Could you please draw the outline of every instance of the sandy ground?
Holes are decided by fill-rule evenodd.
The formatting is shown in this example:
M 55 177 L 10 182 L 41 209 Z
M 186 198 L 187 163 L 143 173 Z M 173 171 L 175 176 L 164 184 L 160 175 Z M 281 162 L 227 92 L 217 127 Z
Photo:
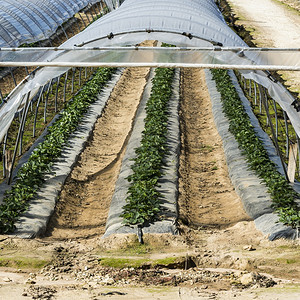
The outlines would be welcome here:
M 101 238 L 106 211 L 101 205 L 93 206 L 103 194 L 105 199 L 110 197 L 118 170 L 118 160 L 121 156 L 131 124 L 132 117 L 125 118 L 121 116 L 129 103 L 133 105 L 131 112 L 133 116 L 139 97 L 131 101 L 133 95 L 128 88 L 126 99 L 111 98 L 107 107 L 108 115 L 100 119 L 88 146 L 71 176 L 62 196 L 63 200 L 53 220 L 47 237 L 30 241 L 12 239 L 5 236 L 0 236 L 0 299 L 140 299 L 300 299 L 300 263 L 299 242 L 281 240 L 270 242 L 256 230 L 253 223 L 244 212 L 228 178 L 220 139 L 213 124 L 209 98 L 204 82 L 203 72 L 198 70 L 184 70 L 182 77 L 182 92 L 181 121 L 183 147 L 180 162 L 180 192 L 179 203 L 181 236 L 159 235 L 144 235 L 145 245 L 138 245 L 135 236 L 112 236 L 106 239 Z M 129 85 L 136 90 L 139 82 L 143 82 L 147 71 L 137 70 L 135 72 L 127 71 L 116 90 Z M 123 269 L 117 269 L 105 265 L 105 258 L 123 263 Z M 134 269 L 129 266 L 132 261 L 139 264 L 139 268 Z M 64 205 L 64 201 L 70 201 L 72 209 Z M 122 138 L 116 134 L 121 127 Z M 260 8 L 266 0 L 262 0 L 258 3 Z M 252 25 L 259 26 L 260 22 L 253 21 Z M 109 170 L 108 178 L 102 177 Z M 117 120 L 122 121 L 116 128 Z
M 61 202 L 53 219 L 47 237 L 33 240 L 22 240 L 0 237 L 0 299 L 105 299 L 188 299 L 274 299 L 274 295 L 279 299 L 299 299 L 300 265 L 298 243 L 289 241 L 269 242 L 255 227 L 244 212 L 228 178 L 219 136 L 213 124 L 210 102 L 204 81 L 204 72 L 197 70 L 185 70 L 181 78 L 183 87 L 182 92 L 181 120 L 183 145 L 180 170 L 180 193 L 179 202 L 181 223 L 179 236 L 156 234 L 144 236 L 145 245 L 138 245 L 136 235 L 111 236 L 105 239 L 101 238 L 109 202 L 106 198 L 111 197 L 122 153 L 138 101 L 148 70 L 126 70 L 108 103 L 103 118 L 99 118 L 90 142 L 81 157 L 62 193 Z M 109 267 L 104 263 L 108 260 L 122 264 L 122 269 Z M 195 105 L 204 109 L 200 114 L 195 109 Z M 138 264 L 139 268 L 131 268 L 129 264 Z M 125 110 L 132 105 L 132 112 Z M 280 292 L 284 298 L 278 298 Z M 110 144 L 106 143 L 108 135 Z
M 62 191 L 58 205 L 55 213 L 51 220 L 47 235 L 53 239 L 82 237 L 81 238 L 104 234 L 106 221 L 112 195 L 127 141 L 127 139 L 131 131 L 136 109 L 140 101 L 149 71 L 149 68 L 141 69 L 127 69 L 122 76 L 118 84 L 113 91 L 109 103 L 105 108 L 104 114 L 98 119 L 92 136 L 85 150 L 82 154 L 77 165 L 68 179 Z

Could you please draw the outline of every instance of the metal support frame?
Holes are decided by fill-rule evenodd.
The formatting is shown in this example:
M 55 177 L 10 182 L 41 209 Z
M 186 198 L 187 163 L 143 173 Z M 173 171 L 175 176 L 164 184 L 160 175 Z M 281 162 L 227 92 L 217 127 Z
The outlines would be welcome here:
M 69 38 L 63 26 L 64 25 L 59 26 L 61 27 L 64 34 L 66 38 L 66 39 L 70 39 Z
M 87 28 L 87 26 L 83 18 L 80 13 L 78 13 L 83 23 L 85 28 Z
M 8 137 L 8 133 L 7 132 L 4 138 L 3 146 L 3 150 L 2 154 L 3 160 L 2 159 L 3 163 L 3 177 L 4 179 L 7 175 L 6 172 L 6 166 L 5 168 L 6 163 L 6 159 L 5 155 L 6 151 L 7 141 Z
M 53 80 L 52 78 L 49 83 L 48 90 L 47 88 L 47 93 L 45 99 L 44 114 L 44 123 L 46 123 L 47 110 L 48 100 L 52 84 Z
M 12 68 L 10 68 L 10 73 L 13 80 L 15 86 L 17 86 L 17 83 L 15 78 L 13 72 Z
M 270 121 L 270 126 L 273 138 L 273 142 L 274 142 L 277 153 L 279 155 L 280 159 L 283 169 L 286 180 L 289 182 L 288 174 L 287 173 L 286 166 L 283 159 L 282 154 L 281 154 L 278 142 L 273 125 L 271 121 L 270 116 L 266 102 L 267 100 L 263 94 L 263 89 L 261 85 L 259 85 L 259 90 L 262 95 L 262 102 L 264 106 L 267 116 Z
M 54 102 L 55 108 L 55 112 L 57 112 L 57 105 L 58 95 L 59 87 L 61 76 L 57 77 L 57 84 L 56 89 Z
M 288 121 L 288 117 L 286 112 L 284 111 L 283 110 L 283 114 L 285 125 L 286 141 L 286 158 L 290 157 L 289 156 L 289 147 L 290 141 L 289 134 Z
M 23 141 L 24 130 L 26 122 L 26 117 L 27 119 L 28 112 L 30 105 L 31 101 L 29 101 L 27 105 L 24 106 L 23 110 L 24 110 L 23 114 L 25 114 L 25 115 L 21 117 L 25 119 L 24 120 L 22 123 L 21 133 L 19 147 L 19 156 L 21 156 L 22 155 Z M 27 98 L 28 99 L 30 100 L 30 93 L 29 91 Z
M 72 68 L 72 73 L 71 88 L 71 93 L 75 92 L 74 91 L 74 84 L 75 76 L 76 68 Z
M 81 80 L 82 68 L 79 68 L 79 86 L 81 86 Z
M 19 127 L 19 129 L 18 133 L 14 150 L 12 161 L 12 163 L 9 174 L 8 183 L 10 186 L 12 179 L 12 173 L 14 165 L 16 158 L 18 148 L 20 140 L 22 133 L 23 124 L 25 121 L 25 112 L 27 108 L 29 101 L 30 91 L 28 94 L 23 96 L 23 100 L 24 99 L 26 95 L 26 102 L 24 108 L 25 111 L 24 112 L 22 116 L 21 123 Z
M 63 96 L 63 102 L 67 101 L 66 100 L 66 89 L 68 76 L 69 70 L 64 74 L 66 74 L 65 77 L 64 85 Z
M 35 114 L 33 128 L 33 137 L 35 137 L 36 127 L 37 116 L 40 103 L 43 96 L 44 88 L 44 87 L 43 85 L 40 89 L 40 91 L 37 103 Z
M 88 16 L 87 12 L 84 11 L 84 13 L 86 16 L 89 23 L 90 25 L 91 23 L 91 22 Z
M 275 117 L 275 124 L 276 134 L 276 138 L 278 138 L 278 129 L 279 131 L 278 124 L 278 115 L 276 101 L 273 99 L 272 98 L 273 102 Z

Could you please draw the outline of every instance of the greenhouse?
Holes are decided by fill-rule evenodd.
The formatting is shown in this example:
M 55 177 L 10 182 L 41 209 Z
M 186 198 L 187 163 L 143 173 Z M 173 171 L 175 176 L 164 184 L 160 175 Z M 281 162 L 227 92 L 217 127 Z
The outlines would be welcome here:
M 244 299 L 253 298 L 273 299 L 275 294 L 283 299 L 299 299 L 300 175 L 300 51 L 299 45 L 300 5 L 295 0 L 87 0 L 2 0 L 0 6 L 0 295 L 5 299 L 29 297 L 33 299 L 96 299 L 108 296 L 114 299 Z

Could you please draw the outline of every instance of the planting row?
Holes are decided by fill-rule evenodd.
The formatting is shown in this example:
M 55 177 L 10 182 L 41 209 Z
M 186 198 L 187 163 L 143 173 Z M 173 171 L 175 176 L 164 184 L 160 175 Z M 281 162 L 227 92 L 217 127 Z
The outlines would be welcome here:
M 294 228 L 300 227 L 300 211 L 295 200 L 299 198 L 299 196 L 293 189 L 282 175 L 278 172 L 274 163 L 270 160 L 266 151 L 262 143 L 256 135 L 247 113 L 246 113 L 237 93 L 226 70 L 212 70 L 213 78 L 216 82 L 217 88 L 221 95 L 223 103 L 224 112 L 229 120 L 229 130 L 235 137 L 239 145 L 247 159 L 249 166 L 266 185 L 273 201 L 273 207 L 279 215 L 279 219 L 281 222 Z
M 6 193 L 4 200 L 0 207 L 0 233 L 6 233 L 14 230 L 14 224 L 22 212 L 24 212 L 28 206 L 28 201 L 33 198 L 39 188 L 43 184 L 45 174 L 49 173 L 54 160 L 60 156 L 63 146 L 66 144 L 71 133 L 75 131 L 83 115 L 87 110 L 90 104 L 94 102 L 99 93 L 110 79 L 116 69 L 108 68 L 101 68 L 96 72 L 94 76 L 66 106 L 66 108 L 60 113 L 59 117 L 53 125 L 48 130 L 44 140 L 35 150 L 25 164 L 18 171 L 16 181 L 11 190 Z
M 142 136 L 140 147 L 135 149 L 136 156 L 134 159 L 134 163 L 131 168 L 134 173 L 127 178 L 130 183 L 126 200 L 127 204 L 123 208 L 124 210 L 122 216 L 125 224 L 132 225 L 143 225 L 144 223 L 154 221 L 160 209 L 160 201 L 162 196 L 157 189 L 158 181 L 162 174 L 162 168 L 164 165 L 164 158 L 168 151 L 166 146 L 167 140 L 168 104 L 172 94 L 172 84 L 174 73 L 174 69 L 159 69 L 155 70 L 155 76 L 152 81 L 151 95 L 146 105 L 146 115 L 144 129 Z

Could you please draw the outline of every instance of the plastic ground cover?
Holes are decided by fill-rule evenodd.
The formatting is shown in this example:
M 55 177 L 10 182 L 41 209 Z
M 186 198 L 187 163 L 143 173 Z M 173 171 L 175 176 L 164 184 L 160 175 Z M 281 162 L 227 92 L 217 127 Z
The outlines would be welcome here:
M 295 66 L 299 66 L 299 51 L 295 51 L 288 54 L 263 51 L 224 51 L 221 47 L 239 47 L 243 50 L 247 48 L 245 42 L 227 26 L 221 13 L 213 0 L 174 0 L 170 3 L 166 0 L 125 0 L 119 8 L 116 2 L 111 3 L 116 9 L 96 21 L 81 32 L 64 43 L 60 48 L 79 49 L 82 51 L 63 50 L 59 51 L 51 50 L 47 53 L 41 52 L 38 59 L 50 62 L 68 62 L 103 61 L 108 60 L 117 62 L 125 61 L 134 63 L 146 59 L 159 62 L 170 60 L 181 62 L 189 61 L 194 64 L 193 58 L 223 64 L 230 62 L 240 65 L 270 64 L 286 62 Z M 29 92 L 32 98 L 40 87 L 45 84 L 51 79 L 60 75 L 67 71 L 70 67 L 45 67 L 38 71 L 25 82 L 15 89 L 7 98 L 7 102 L 0 110 L 0 142 L 5 134 L 17 110 L 22 106 L 26 99 L 25 95 Z M 295 100 L 281 84 L 268 77 L 269 74 L 263 71 L 243 70 L 242 74 L 267 88 L 270 94 L 281 106 L 287 113 L 296 131 L 300 137 L 300 114 L 292 104 Z M 211 47 L 212 51 L 207 51 L 206 54 L 195 52 L 188 55 L 182 51 L 172 55 L 162 55 L 160 51 L 155 48 L 149 52 L 136 52 L 132 50 L 127 52 L 116 50 L 107 53 L 90 50 L 81 50 L 86 47 L 133 46 L 145 40 L 157 40 L 182 47 Z M 0 60 L 22 60 L 16 53 L 8 52 L 9 53 L 0 52 Z M 28 57 L 28 53 L 24 52 L 24 57 Z M 8 59 L 7 55 L 13 55 Z

